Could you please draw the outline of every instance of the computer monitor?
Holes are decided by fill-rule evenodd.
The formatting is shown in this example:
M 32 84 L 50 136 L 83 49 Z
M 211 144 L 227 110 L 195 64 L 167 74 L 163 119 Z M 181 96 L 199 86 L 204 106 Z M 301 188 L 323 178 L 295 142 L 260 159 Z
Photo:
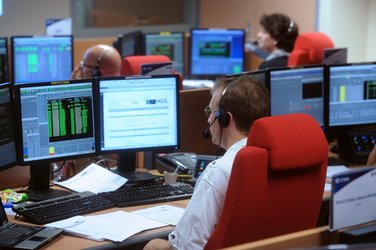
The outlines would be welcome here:
M 100 135 L 97 137 L 100 138 L 100 153 L 118 153 L 118 160 L 117 173 L 125 177 L 131 182 L 147 182 L 155 179 L 151 176 L 135 172 L 136 165 L 135 158 L 136 152 L 141 151 L 153 151 L 174 150 L 180 147 L 179 130 L 179 87 L 177 75 L 155 75 L 151 76 L 99 78 L 99 111 Z
M 0 85 L 0 157 L 0 171 L 16 165 L 17 163 L 17 151 L 14 127 L 13 102 L 12 88 L 10 83 L 4 83 Z
M 324 48 L 323 51 L 323 63 L 326 64 L 343 64 L 347 63 L 347 48 Z
M 144 47 L 143 34 L 141 30 L 137 30 L 135 31 L 122 34 L 119 34 L 116 41 L 114 42 L 114 46 L 118 51 L 122 57 L 136 55 L 144 55 Z
M 73 36 L 13 36 L 11 39 L 12 77 L 14 83 L 25 83 L 49 81 L 55 81 L 68 80 L 73 69 Z
M 308 66 L 296 68 L 288 68 L 270 69 L 269 74 L 269 79 L 267 83 L 267 88 L 270 93 L 270 111 L 272 116 L 277 115 L 295 113 L 305 113 L 311 115 L 323 129 L 325 128 L 324 117 L 324 65 L 317 65 L 315 66 Z
M 157 33 L 149 33 L 145 34 L 145 39 L 144 37 L 145 45 L 145 55 L 165 55 L 169 57 L 173 63 L 173 68 L 178 72 L 184 75 L 184 65 L 185 37 L 183 32 L 161 32 Z
M 245 30 L 241 29 L 191 29 L 191 36 L 190 61 L 190 75 L 195 76 L 201 76 L 214 77 L 219 75 L 234 74 L 244 72 L 244 52 Z
M 31 178 L 29 188 L 29 198 L 36 200 L 41 200 L 62 195 L 58 191 L 49 189 L 50 179 L 50 164 L 57 161 L 93 155 L 97 153 L 95 141 L 94 104 L 94 85 L 93 80 L 72 80 L 68 81 L 21 84 L 15 85 L 15 102 L 17 107 L 21 151 L 20 156 L 21 165 L 30 165 Z
M 4 83 L 9 81 L 8 66 L 8 38 L 6 37 L 0 37 L 0 83 Z
M 327 69 L 327 97 L 327 120 L 329 128 L 335 129 L 346 128 L 357 126 L 375 124 L 376 122 L 376 62 L 369 62 L 371 63 L 334 65 L 329 65 Z

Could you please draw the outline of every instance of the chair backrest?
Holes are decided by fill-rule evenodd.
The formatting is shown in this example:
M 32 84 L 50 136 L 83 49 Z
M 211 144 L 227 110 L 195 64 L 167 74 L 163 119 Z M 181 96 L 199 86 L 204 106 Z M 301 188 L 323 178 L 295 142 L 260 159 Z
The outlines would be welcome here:
M 319 64 L 323 62 L 323 52 L 325 48 L 334 48 L 334 44 L 330 37 L 329 37 L 323 33 L 319 32 L 306 32 L 308 33 L 303 33 L 298 36 L 294 44 L 294 48 L 289 57 L 288 66 L 294 66 L 314 64 Z
M 163 55 L 139 55 L 137 56 L 127 56 L 123 58 L 122 63 L 121 71 L 121 75 L 127 76 L 136 75 L 140 75 L 140 69 L 142 64 L 154 63 L 165 62 L 171 62 L 171 61 L 167 56 Z
M 140 75 L 141 67 L 142 64 L 155 63 L 171 62 L 170 58 L 164 55 L 137 55 L 135 56 L 127 56 L 123 58 L 121 68 L 120 74 L 124 76 Z M 183 78 L 182 74 L 178 72 L 173 72 L 179 76 L 179 89 L 182 90 L 183 88 Z
M 248 136 L 247 145 L 239 151 L 235 158 L 232 169 L 222 211 L 217 225 L 207 243 L 205 249 L 217 249 L 311 228 L 316 226 L 323 197 L 328 155 L 328 147 L 326 139 L 319 124 L 311 117 L 305 114 L 289 114 L 258 119 L 252 126 Z

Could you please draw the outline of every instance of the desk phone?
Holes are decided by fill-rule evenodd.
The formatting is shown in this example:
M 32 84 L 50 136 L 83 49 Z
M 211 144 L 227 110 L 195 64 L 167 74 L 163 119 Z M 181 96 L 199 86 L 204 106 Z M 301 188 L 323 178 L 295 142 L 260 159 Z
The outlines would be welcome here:
M 177 166 L 179 165 L 178 174 L 190 174 L 194 178 L 198 178 L 204 170 L 209 163 L 217 158 L 216 156 L 208 155 L 198 155 L 194 153 L 186 153 L 180 152 L 182 153 L 158 154 L 156 156 L 156 167 L 161 174 L 165 171 L 174 172 Z

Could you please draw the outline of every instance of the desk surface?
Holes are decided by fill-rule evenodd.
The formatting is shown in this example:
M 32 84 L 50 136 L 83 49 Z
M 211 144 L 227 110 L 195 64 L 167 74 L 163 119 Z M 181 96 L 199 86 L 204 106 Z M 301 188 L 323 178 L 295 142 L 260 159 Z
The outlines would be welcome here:
M 43 249 L 75 249 L 81 249 L 103 245 L 110 243 L 110 241 L 104 241 L 100 242 L 79 237 L 67 235 L 68 234 L 63 234 L 63 235 L 51 242 L 47 245 L 42 248 Z M 113 208 L 104 210 L 97 212 L 89 214 L 91 215 L 102 214 L 121 210 L 122 211 L 126 211 L 128 212 L 141 209 L 164 204 L 180 207 L 186 207 L 189 200 L 179 200 L 181 201 L 170 202 L 155 204 L 136 206 L 120 208 Z M 138 237 L 147 235 L 168 230 L 172 230 L 173 228 L 171 225 L 166 227 L 150 230 L 137 234 L 132 237 Z M 8 215 L 9 220 L 12 222 L 30 224 L 26 222 L 21 220 L 15 219 L 13 215 Z

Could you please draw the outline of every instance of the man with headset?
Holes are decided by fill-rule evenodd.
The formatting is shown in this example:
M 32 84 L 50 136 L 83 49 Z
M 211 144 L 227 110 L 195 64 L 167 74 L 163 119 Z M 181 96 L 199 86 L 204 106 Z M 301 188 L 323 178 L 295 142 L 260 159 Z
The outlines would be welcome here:
M 181 219 L 175 229 L 169 236 L 169 240 L 155 239 L 151 241 L 145 246 L 144 250 L 157 249 L 203 249 L 212 233 L 216 225 L 222 210 L 224 199 L 233 162 L 236 154 L 241 148 L 245 146 L 249 130 L 252 124 L 257 119 L 269 115 L 269 95 L 265 87 L 260 83 L 247 76 L 242 76 L 237 78 L 221 78 L 217 79 L 215 84 L 211 91 L 212 96 L 209 105 L 204 109 L 208 116 L 208 127 L 207 131 L 210 131 L 213 143 L 226 150 L 226 153 L 220 158 L 210 163 L 197 181 L 193 195 Z
M 95 45 L 91 47 L 86 51 L 82 60 L 78 66 L 74 70 L 71 75 L 71 79 L 88 79 L 96 77 L 105 76 L 116 76 L 120 75 L 121 63 L 121 57 L 117 50 L 111 46 L 105 45 L 99 44 L 101 45 Z

